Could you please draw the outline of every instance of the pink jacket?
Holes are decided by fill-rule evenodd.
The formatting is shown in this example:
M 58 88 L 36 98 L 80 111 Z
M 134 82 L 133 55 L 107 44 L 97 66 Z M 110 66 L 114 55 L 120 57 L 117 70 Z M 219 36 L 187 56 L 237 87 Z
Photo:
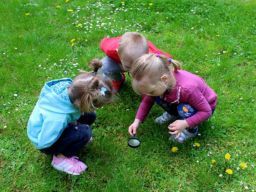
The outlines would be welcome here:
M 165 92 L 162 98 L 167 102 L 176 104 L 183 103 L 187 103 L 197 110 L 196 114 L 186 119 L 187 123 L 188 123 L 189 127 L 194 127 L 202 122 L 206 120 L 212 115 L 212 111 L 215 109 L 217 102 L 217 96 L 215 92 L 210 88 L 202 78 L 196 75 L 186 71 L 182 70 L 178 70 L 177 72 L 173 72 L 176 80 L 176 86 L 171 90 Z M 155 97 L 149 96 L 144 96 L 136 114 L 136 118 L 140 120 L 140 121 L 144 121 L 155 101 Z

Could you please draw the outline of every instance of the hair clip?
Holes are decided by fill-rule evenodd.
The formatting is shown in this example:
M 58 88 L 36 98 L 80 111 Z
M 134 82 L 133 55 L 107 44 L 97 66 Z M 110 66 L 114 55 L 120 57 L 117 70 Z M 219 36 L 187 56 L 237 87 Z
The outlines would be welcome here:
M 100 92 L 102 96 L 106 96 L 106 92 L 108 91 L 107 88 L 103 87 L 101 87 L 100 90 Z
M 161 56 L 161 55 L 157 53 L 156 56 L 156 57 L 160 58 Z

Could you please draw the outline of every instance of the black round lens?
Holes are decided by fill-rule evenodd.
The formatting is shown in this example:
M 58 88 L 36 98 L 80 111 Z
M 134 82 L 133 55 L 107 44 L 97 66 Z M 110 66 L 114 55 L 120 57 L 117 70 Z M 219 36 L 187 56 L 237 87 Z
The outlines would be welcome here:
M 140 145 L 140 140 L 139 139 L 135 137 L 131 137 L 128 141 L 128 145 L 133 148 L 139 147 Z

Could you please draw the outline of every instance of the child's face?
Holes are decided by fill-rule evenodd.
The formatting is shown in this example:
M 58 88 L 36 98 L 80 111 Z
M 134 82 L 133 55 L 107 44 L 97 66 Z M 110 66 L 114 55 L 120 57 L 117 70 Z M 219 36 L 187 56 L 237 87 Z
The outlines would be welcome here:
M 138 93 L 143 95 L 154 96 L 162 96 L 167 90 L 172 88 L 175 84 L 175 80 L 173 76 L 170 74 L 164 74 L 159 77 L 155 76 L 154 77 L 146 76 L 138 80 L 134 79 L 132 80 L 132 84 L 134 91 Z
M 167 90 L 167 86 L 164 82 L 160 80 L 153 82 L 148 79 L 145 79 L 145 78 L 139 81 L 138 81 L 134 79 L 133 78 L 132 85 L 135 91 L 136 92 L 142 95 L 155 96 L 159 96 L 163 95 L 166 90 Z

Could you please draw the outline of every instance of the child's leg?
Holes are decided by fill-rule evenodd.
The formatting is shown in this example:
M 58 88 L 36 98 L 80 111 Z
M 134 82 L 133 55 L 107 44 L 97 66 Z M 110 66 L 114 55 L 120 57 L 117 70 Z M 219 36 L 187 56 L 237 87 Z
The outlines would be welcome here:
M 156 97 L 155 102 L 166 111 L 170 114 L 176 116 L 178 116 L 177 107 L 177 105 L 175 104 L 170 104 L 159 97 Z
M 112 84 L 114 92 L 118 92 L 120 89 L 122 85 L 125 80 L 125 76 L 123 72 L 122 74 L 122 70 L 119 63 L 117 63 L 109 57 L 107 56 L 102 59 L 102 61 L 103 65 L 99 72 L 101 72 L 112 80 Z
M 194 115 L 197 111 L 191 106 L 188 104 L 182 103 L 178 105 L 177 108 L 178 113 L 180 118 L 183 119 L 189 118 L 190 117 Z M 198 131 L 197 129 L 199 128 L 197 127 L 193 128 L 187 128 L 188 131 L 192 133 L 194 133 Z
M 85 145 L 89 142 L 92 136 L 92 132 L 90 127 L 88 125 L 82 124 L 77 125 L 69 124 L 69 125 L 64 131 L 58 141 L 56 142 L 50 147 L 46 149 L 40 150 L 43 152 L 47 154 L 58 155 L 58 154 L 62 154 L 65 156 L 69 157 L 77 155 L 78 151 Z
M 180 118 L 185 119 L 192 116 L 196 113 L 196 110 L 191 106 L 188 104 L 182 103 L 178 105 L 177 108 L 178 113 L 180 117 Z
M 175 135 L 171 135 L 170 138 L 171 140 L 176 141 L 180 143 L 182 143 L 189 139 L 194 137 L 197 136 L 198 132 L 198 127 L 194 127 L 192 128 L 188 128 L 182 131 L 178 136 L 178 137 Z M 182 103 L 177 106 L 177 111 L 179 115 L 179 119 L 184 119 L 188 118 L 192 116 L 196 113 L 196 110 L 188 104 Z
M 76 125 L 70 124 L 64 131 L 61 136 L 56 143 L 52 146 L 46 149 L 40 150 L 43 152 L 47 154 L 52 154 L 53 156 L 52 163 L 51 163 L 54 168 L 60 171 L 66 172 L 66 173 L 74 175 L 79 175 L 84 172 L 87 168 L 87 166 L 76 157 L 75 156 L 81 148 L 91 140 L 92 134 L 91 128 L 87 125 L 83 124 Z
M 118 81 L 122 80 L 122 71 L 119 63 L 117 63 L 109 57 L 107 56 L 102 59 L 102 63 L 103 65 L 101 71 L 102 69 L 102 72 L 112 80 L 114 80 Z
M 156 97 L 155 101 L 159 106 L 165 110 L 165 112 L 160 116 L 155 119 L 155 123 L 160 124 L 162 124 L 176 120 L 178 118 L 177 105 L 173 104 L 170 104 L 166 102 L 159 97 Z

